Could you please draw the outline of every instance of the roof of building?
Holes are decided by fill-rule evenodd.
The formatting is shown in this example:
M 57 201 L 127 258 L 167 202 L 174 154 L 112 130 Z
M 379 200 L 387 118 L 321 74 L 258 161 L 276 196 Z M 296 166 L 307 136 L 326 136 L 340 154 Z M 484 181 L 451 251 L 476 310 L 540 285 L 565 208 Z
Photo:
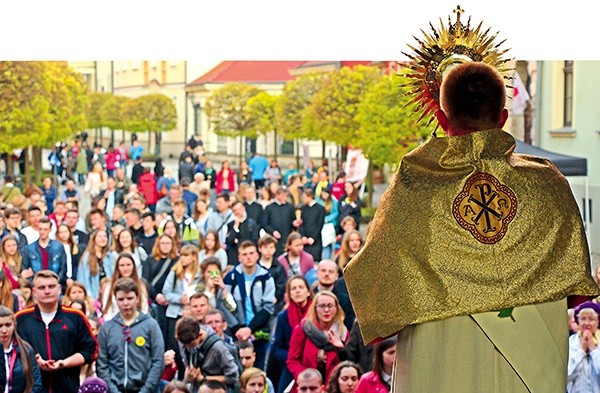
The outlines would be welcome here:
M 295 78 L 288 70 L 296 68 L 305 63 L 305 61 L 223 61 L 211 70 L 193 81 L 188 85 L 199 85 L 209 83 L 243 82 L 250 83 L 286 82 Z

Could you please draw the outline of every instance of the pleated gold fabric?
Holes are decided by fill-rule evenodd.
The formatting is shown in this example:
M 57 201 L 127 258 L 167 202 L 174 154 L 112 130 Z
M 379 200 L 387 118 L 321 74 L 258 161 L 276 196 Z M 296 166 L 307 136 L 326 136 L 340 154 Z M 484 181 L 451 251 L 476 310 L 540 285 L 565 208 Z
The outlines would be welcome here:
M 380 203 L 364 247 L 345 269 L 344 275 L 364 340 L 368 343 L 393 335 L 408 325 L 562 299 L 571 294 L 596 295 L 599 289 L 591 278 L 588 247 L 579 211 L 567 181 L 551 163 L 545 159 L 513 153 L 515 142 L 511 135 L 499 129 L 495 129 L 446 138 L 434 137 L 404 157 L 399 169 Z M 479 187 L 464 189 L 472 179 L 482 182 Z M 494 232 L 502 230 L 503 234 L 494 239 Z M 512 196 L 511 204 L 504 200 Z

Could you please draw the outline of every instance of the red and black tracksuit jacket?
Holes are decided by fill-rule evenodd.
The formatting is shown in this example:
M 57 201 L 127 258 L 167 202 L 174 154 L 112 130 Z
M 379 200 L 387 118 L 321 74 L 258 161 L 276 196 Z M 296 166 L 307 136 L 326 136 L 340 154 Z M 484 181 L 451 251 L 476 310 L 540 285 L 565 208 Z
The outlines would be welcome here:
M 90 325 L 86 317 L 81 311 L 68 307 L 59 305 L 56 314 L 47 329 L 38 307 L 30 307 L 22 310 L 16 314 L 18 334 L 33 347 L 34 351 L 40 354 L 44 360 L 52 359 L 57 360 L 64 359 L 79 352 L 88 364 L 97 359 L 98 346 Z M 77 393 L 79 386 L 80 367 L 72 367 L 51 372 L 41 371 L 43 389 L 43 393 Z

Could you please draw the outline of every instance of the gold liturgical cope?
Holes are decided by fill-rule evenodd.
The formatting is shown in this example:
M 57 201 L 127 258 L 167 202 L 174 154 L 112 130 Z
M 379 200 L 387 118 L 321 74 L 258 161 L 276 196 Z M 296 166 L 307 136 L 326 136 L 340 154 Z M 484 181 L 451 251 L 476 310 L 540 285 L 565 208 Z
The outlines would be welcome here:
M 486 312 L 558 300 L 570 295 L 598 295 L 598 288 L 590 274 L 589 252 L 579 212 L 568 183 L 552 163 L 542 158 L 513 153 L 515 142 L 511 135 L 499 129 L 495 129 L 446 138 L 434 137 L 404 157 L 398 171 L 380 203 L 364 247 L 345 269 L 344 275 L 364 340 L 369 343 L 396 333 L 406 326 L 457 316 Z

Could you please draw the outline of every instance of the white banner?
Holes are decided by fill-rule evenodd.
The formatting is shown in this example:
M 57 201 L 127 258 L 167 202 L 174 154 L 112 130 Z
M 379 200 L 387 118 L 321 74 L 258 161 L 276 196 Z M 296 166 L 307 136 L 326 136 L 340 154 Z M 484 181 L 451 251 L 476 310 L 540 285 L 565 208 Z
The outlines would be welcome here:
M 345 168 L 347 176 L 347 181 L 353 182 L 362 181 L 366 178 L 369 162 L 362 153 L 362 149 L 349 149 L 347 153 L 347 157 L 346 164 Z
M 518 72 L 515 71 L 513 77 L 513 87 L 512 110 L 513 115 L 523 115 L 527 102 L 531 99 L 524 84 L 520 77 Z

